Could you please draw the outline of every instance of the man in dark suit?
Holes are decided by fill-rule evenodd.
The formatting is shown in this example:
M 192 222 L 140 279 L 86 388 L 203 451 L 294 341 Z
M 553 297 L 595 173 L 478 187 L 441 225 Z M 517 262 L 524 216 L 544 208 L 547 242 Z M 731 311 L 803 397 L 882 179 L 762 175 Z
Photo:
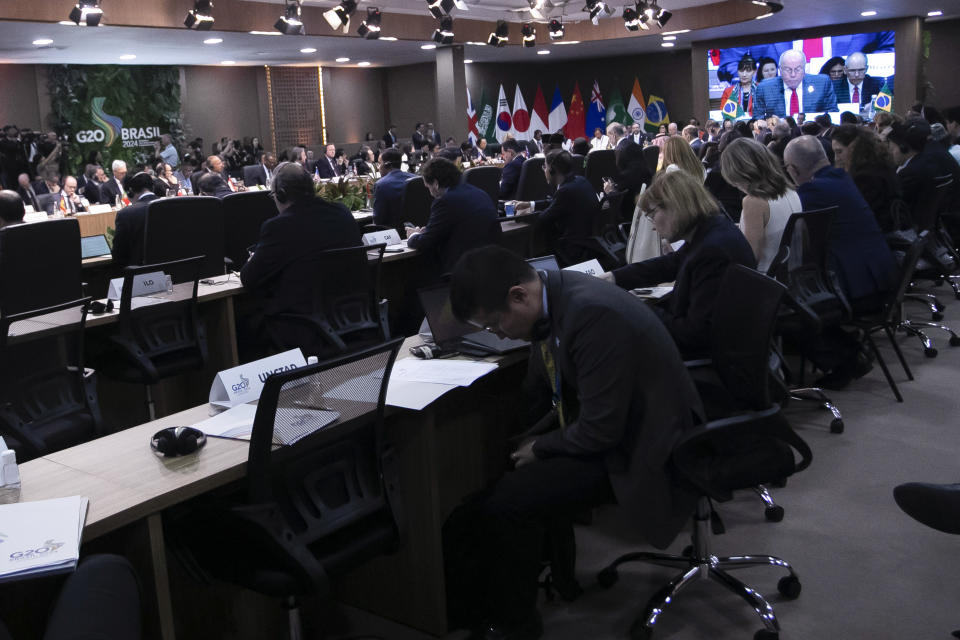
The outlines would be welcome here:
M 932 188 L 932 179 L 940 176 L 953 175 L 956 183 L 960 182 L 960 166 L 941 144 L 929 140 L 931 131 L 929 124 L 922 120 L 916 119 L 901 123 L 894 123 L 888 137 L 895 162 L 898 166 L 897 173 L 904 202 L 914 211 L 927 190 Z M 925 225 L 933 221 L 915 220 L 918 224 Z
M 696 498 L 671 482 L 667 464 L 673 447 L 702 412 L 700 401 L 678 351 L 663 325 L 641 300 L 610 284 L 583 273 L 538 271 L 502 247 L 486 247 L 466 253 L 456 266 L 451 283 L 451 306 L 456 317 L 503 336 L 532 340 L 531 363 L 539 370 L 539 385 L 553 400 L 554 408 L 532 428 L 510 457 L 515 466 L 472 503 L 454 512 L 444 526 L 444 551 L 448 580 L 448 602 L 456 607 L 465 592 L 476 594 L 462 613 L 486 615 L 488 619 L 480 638 L 537 638 L 542 632 L 536 605 L 544 532 L 585 509 L 616 501 L 616 515 L 653 545 L 662 548 L 670 544 L 692 514 Z
M 513 139 L 509 139 L 504 141 L 501 145 L 501 154 L 504 161 L 499 188 L 499 200 L 510 200 L 515 198 L 522 168 L 525 158 L 521 153 L 521 148 L 519 143 Z
M 359 228 L 346 207 L 316 197 L 312 178 L 308 172 L 296 163 L 281 163 L 276 169 L 271 190 L 279 213 L 262 224 L 256 248 L 241 270 L 241 280 L 245 288 L 259 298 L 264 312 L 267 316 L 284 312 L 309 313 L 314 302 L 304 295 L 303 283 L 285 276 L 286 270 L 300 261 L 307 260 L 328 249 L 356 246 L 362 244 Z
M 340 176 L 340 168 L 334 159 L 336 155 L 336 149 L 334 144 L 328 144 L 325 149 L 325 153 L 315 164 L 315 170 L 321 179 L 331 179 Z
M 396 125 L 391 123 L 387 130 L 382 138 L 387 148 L 391 148 L 397 145 L 398 139 L 396 135 Z
M 227 195 L 234 193 L 220 175 L 212 172 L 209 172 L 202 176 L 198 182 L 199 194 L 197 195 L 215 197 L 219 199 L 223 199 Z
M 417 250 L 434 254 L 437 275 L 449 272 L 461 255 L 470 249 L 498 242 L 501 229 L 495 205 L 483 190 L 468 184 L 460 184 L 461 175 L 454 162 L 441 157 L 434 157 L 424 165 L 421 172 L 424 182 L 434 199 L 427 225 L 422 228 L 411 228 L 408 233 L 408 246 Z
M 701 149 L 703 145 L 703 141 L 699 137 L 699 131 L 697 127 L 693 125 L 688 125 L 682 129 L 682 136 L 690 145 L 695 154 L 699 159 Z
M 158 198 L 153 191 L 153 177 L 143 171 L 132 177 L 128 183 L 128 193 L 132 204 L 119 210 L 116 216 L 116 229 L 112 249 L 113 263 L 120 267 L 142 264 L 144 247 L 144 235 L 146 214 L 149 202 Z
M 535 202 L 534 209 L 538 211 L 537 225 L 542 228 L 548 249 L 552 253 L 558 239 L 565 238 L 572 239 L 589 237 L 593 232 L 593 226 L 599 210 L 599 202 L 591 184 L 585 178 L 574 173 L 573 159 L 569 153 L 561 149 L 550 151 L 546 156 L 543 169 L 548 184 L 557 187 L 553 197 Z M 517 213 L 523 213 L 529 209 L 529 203 L 519 203 L 517 207 Z M 573 263 L 579 262 L 580 255 L 579 250 L 569 256 Z
M 244 167 L 244 185 L 248 188 L 252 186 L 257 185 L 269 187 L 272 181 L 273 176 L 273 172 L 276 167 L 277 163 L 276 155 L 272 152 L 263 152 L 260 163 Z
M 85 212 L 86 210 L 77 192 L 77 181 L 75 177 L 71 176 L 67 176 L 63 182 L 63 186 L 56 194 L 52 194 L 51 200 L 47 210 L 48 214 L 62 213 L 64 215 L 72 215 L 79 212 Z
M 114 160 L 111 165 L 112 177 L 101 185 L 100 189 L 102 202 L 112 205 L 116 204 L 118 197 L 121 201 L 129 195 L 126 191 L 124 182 L 127 172 L 127 166 L 125 162 L 121 160 Z
M 834 83 L 837 103 L 855 103 L 859 105 L 864 105 L 870 102 L 872 97 L 879 93 L 883 85 L 883 79 L 870 76 L 866 74 L 868 67 L 867 56 L 861 52 L 856 52 L 847 57 L 844 68 L 844 76 Z
M 417 177 L 413 174 L 402 170 L 402 155 L 399 149 L 388 148 L 381 153 L 380 160 L 380 169 L 382 177 L 375 183 L 373 198 L 373 215 L 375 224 L 389 226 L 398 230 L 402 238 L 403 232 L 403 221 L 402 217 L 404 192 L 407 180 Z
M 32 183 L 29 178 L 29 174 L 21 173 L 18 177 L 18 186 L 17 191 L 20 195 L 24 203 L 33 207 L 34 211 L 42 211 L 43 209 L 39 202 L 38 197 L 41 193 L 45 194 L 49 192 L 42 180 L 36 183 Z M 40 192 L 41 186 L 43 190 Z
M 435 129 L 433 123 L 429 122 L 426 125 L 426 129 L 425 136 L 426 140 L 434 142 L 438 147 L 443 147 L 444 143 L 442 138 L 440 134 Z
M 5 189 L 0 192 L 0 228 L 23 223 L 25 212 L 23 200 L 17 192 Z
M 783 117 L 806 113 L 837 111 L 837 100 L 832 81 L 828 76 L 818 75 L 807 75 L 805 71 L 806 57 L 803 52 L 796 50 L 788 50 L 781 55 L 779 67 L 781 75 L 762 81 L 756 88 L 754 102 L 754 117 L 766 118 L 772 115 Z
M 427 138 L 425 135 L 426 126 L 421 122 L 417 122 L 413 133 L 412 134 L 412 142 L 414 151 L 420 151 L 427 142 Z

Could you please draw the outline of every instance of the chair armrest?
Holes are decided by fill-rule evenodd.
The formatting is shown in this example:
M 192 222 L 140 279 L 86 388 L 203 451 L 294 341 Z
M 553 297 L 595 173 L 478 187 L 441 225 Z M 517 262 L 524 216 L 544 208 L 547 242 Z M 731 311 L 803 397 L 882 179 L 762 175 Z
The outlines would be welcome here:
M 317 317 L 301 314 L 287 313 L 271 314 L 270 319 L 284 320 L 303 325 L 314 330 L 331 346 L 342 352 L 347 352 L 347 347 L 343 340 L 337 335 L 327 321 Z
M 703 367 L 712 366 L 713 364 L 712 359 L 698 359 L 694 360 L 684 361 L 684 364 L 687 369 L 693 369 Z

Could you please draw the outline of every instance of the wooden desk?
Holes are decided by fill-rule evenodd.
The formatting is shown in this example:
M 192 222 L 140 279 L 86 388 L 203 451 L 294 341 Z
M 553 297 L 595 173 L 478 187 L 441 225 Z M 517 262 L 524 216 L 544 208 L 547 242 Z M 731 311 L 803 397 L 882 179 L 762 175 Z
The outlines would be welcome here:
M 98 235 L 105 235 L 108 228 L 116 229 L 115 221 L 117 212 L 114 208 L 109 211 L 101 213 L 79 213 L 75 215 L 80 227 L 81 237 L 86 237 Z

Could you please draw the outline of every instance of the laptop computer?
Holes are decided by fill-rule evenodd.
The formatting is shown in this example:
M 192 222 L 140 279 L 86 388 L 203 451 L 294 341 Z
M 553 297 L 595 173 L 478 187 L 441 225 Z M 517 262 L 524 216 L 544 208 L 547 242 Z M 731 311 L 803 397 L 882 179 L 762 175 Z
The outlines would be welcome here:
M 529 259 L 526 261 L 537 270 L 548 271 L 559 271 L 560 268 L 554 255 L 548 255 Z
M 111 251 L 104 234 L 81 238 L 81 255 L 82 259 L 111 255 Z
M 426 320 L 432 334 L 434 343 L 442 349 L 457 351 L 471 355 L 481 355 L 502 354 L 528 346 L 530 342 L 513 339 L 502 339 L 494 334 L 458 320 L 453 314 L 449 297 L 449 284 L 441 284 L 417 290 L 426 315 Z

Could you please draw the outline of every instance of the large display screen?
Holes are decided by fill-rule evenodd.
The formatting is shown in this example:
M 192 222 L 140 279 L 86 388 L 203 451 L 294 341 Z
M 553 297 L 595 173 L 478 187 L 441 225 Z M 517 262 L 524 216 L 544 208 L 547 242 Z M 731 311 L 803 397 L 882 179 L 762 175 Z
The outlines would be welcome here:
M 891 31 L 798 40 L 751 46 L 708 50 L 709 117 L 715 120 L 790 115 L 799 112 L 809 116 L 825 112 L 839 113 L 843 111 L 867 112 L 885 84 L 893 96 L 895 68 L 895 33 Z

